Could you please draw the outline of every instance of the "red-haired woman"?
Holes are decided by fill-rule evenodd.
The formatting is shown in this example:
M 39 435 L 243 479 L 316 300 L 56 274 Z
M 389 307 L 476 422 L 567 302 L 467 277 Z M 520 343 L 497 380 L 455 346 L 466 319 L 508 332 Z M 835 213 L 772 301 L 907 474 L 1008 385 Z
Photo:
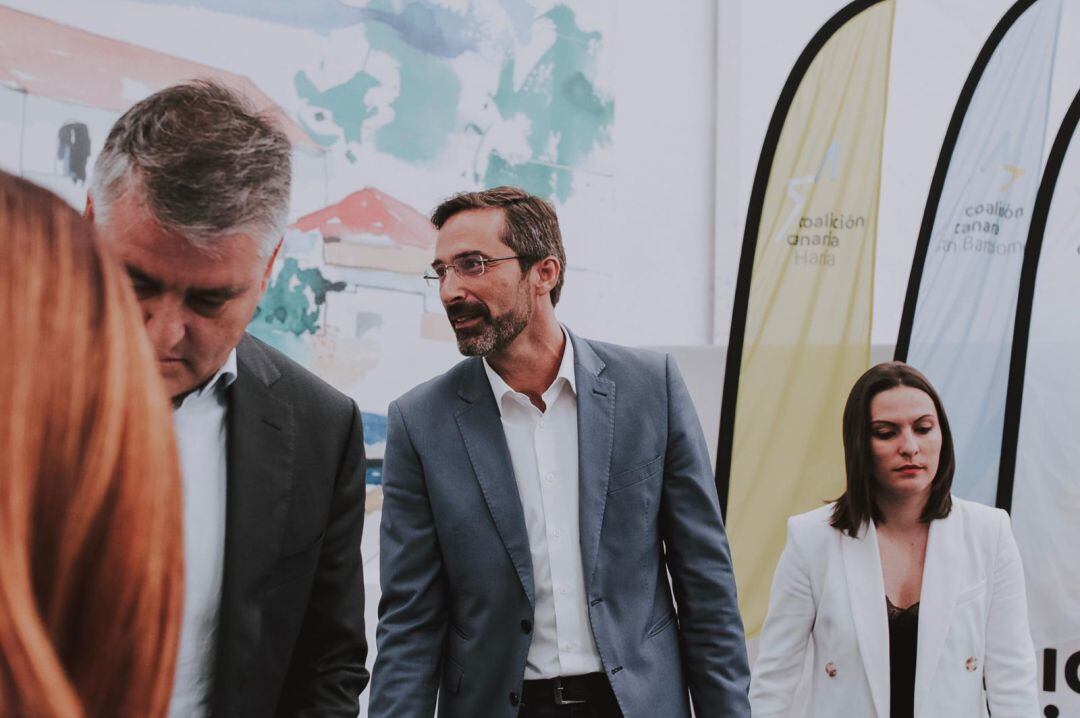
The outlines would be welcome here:
M 52 718 L 132 716 L 156 718 L 166 714 L 172 685 L 182 606 L 181 492 L 169 407 L 130 285 L 102 248 L 89 224 L 57 197 L 25 181 L 0 173 L 0 326 L 4 339 L 0 360 L 0 715 Z

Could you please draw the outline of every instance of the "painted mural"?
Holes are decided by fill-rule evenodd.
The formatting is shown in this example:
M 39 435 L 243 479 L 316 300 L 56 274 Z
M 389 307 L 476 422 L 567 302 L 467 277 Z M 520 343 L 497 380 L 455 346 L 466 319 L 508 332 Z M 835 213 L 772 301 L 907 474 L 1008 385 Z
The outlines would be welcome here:
M 170 83 L 193 77 L 213 77 L 236 88 L 277 117 L 295 144 L 292 219 L 271 284 L 249 329 L 356 399 L 362 409 L 368 453 L 374 460 L 367 481 L 378 484 L 388 402 L 415 384 L 448 369 L 459 358 L 438 297 L 420 277 L 431 260 L 436 235 L 426 216 L 440 200 L 460 190 L 514 183 L 557 203 L 568 245 L 578 242 L 571 271 L 594 275 L 573 301 L 586 307 L 608 282 L 601 259 L 614 243 L 605 230 L 613 210 L 612 174 L 613 84 L 607 45 L 614 27 L 614 0 L 310 0 L 300 3 L 280 0 L 17 0 L 0 7 L 0 166 L 53 189 L 81 209 L 96 154 L 114 120 L 133 102 Z

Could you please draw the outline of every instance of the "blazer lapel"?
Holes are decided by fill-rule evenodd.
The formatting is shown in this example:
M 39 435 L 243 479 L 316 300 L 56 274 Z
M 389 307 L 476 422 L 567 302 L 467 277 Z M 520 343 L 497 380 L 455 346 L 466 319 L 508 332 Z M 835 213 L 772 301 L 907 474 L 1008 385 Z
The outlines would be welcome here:
M 219 698 L 245 676 L 244 666 L 254 660 L 260 621 L 258 601 L 262 578 L 271 570 L 277 560 L 287 516 L 292 483 L 294 430 L 292 408 L 272 394 L 271 387 L 280 375 L 258 345 L 245 336 L 238 347 L 238 376 L 229 390 L 227 455 L 226 524 L 223 588 L 220 618 L 218 684 L 216 690 Z M 229 713 L 218 703 L 218 713 Z
M 590 586 L 597 566 L 597 557 L 606 504 L 613 447 L 615 415 L 615 382 L 599 375 L 606 366 L 587 342 L 568 332 L 574 347 L 575 359 L 575 379 L 577 390 L 577 403 L 580 500 L 579 507 L 580 535 L 583 570 L 587 590 Z
M 476 477 L 493 520 L 531 605 L 535 605 L 531 555 L 524 515 L 500 415 L 481 360 L 477 357 L 467 365 L 458 391 L 463 404 L 456 414 L 456 420 Z
M 852 538 L 846 534 L 841 535 L 842 552 L 856 637 L 878 718 L 887 718 L 889 713 L 890 688 L 888 623 L 882 570 L 875 528 L 872 521 L 860 533 L 859 538 Z
M 963 537 L 963 516 L 954 508 L 948 518 L 931 521 L 928 535 L 920 600 L 914 702 L 914 713 L 915 717 L 922 716 L 926 695 L 937 671 L 950 625 L 959 586 L 959 572 L 957 567 L 962 565 L 962 558 L 959 553 Z

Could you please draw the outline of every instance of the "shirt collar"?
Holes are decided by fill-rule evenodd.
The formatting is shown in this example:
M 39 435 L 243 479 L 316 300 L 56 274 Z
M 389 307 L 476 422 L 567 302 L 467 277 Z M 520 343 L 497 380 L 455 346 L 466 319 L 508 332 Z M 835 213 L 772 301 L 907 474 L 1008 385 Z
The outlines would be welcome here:
M 549 387 L 544 393 L 545 403 L 550 406 L 550 399 L 557 395 L 561 379 L 568 385 L 570 390 L 576 394 L 576 383 L 574 365 L 574 351 L 571 339 L 566 329 L 562 327 L 564 338 L 564 349 L 562 359 L 556 376 Z M 483 365 L 486 373 L 498 407 L 501 415 L 502 411 L 502 401 L 506 395 L 516 393 L 491 366 L 486 357 L 483 357 Z
M 237 352 L 235 347 L 229 354 L 225 362 L 213 376 L 204 385 L 194 392 L 196 396 L 201 397 L 215 391 L 229 387 L 235 380 L 237 376 Z
M 571 339 L 565 328 L 563 328 L 564 342 L 564 349 L 562 361 L 555 381 L 561 378 L 566 380 L 571 390 L 576 394 L 576 383 L 574 359 L 574 351 Z

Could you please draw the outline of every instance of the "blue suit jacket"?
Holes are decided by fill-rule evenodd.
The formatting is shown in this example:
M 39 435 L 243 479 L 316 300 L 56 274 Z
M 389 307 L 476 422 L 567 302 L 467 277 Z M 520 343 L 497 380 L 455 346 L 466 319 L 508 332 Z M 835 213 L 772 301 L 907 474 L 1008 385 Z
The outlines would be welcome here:
M 688 717 L 690 693 L 698 716 L 749 717 L 749 670 L 730 557 L 704 437 L 684 382 L 670 357 L 571 337 L 574 344 L 578 410 L 581 548 L 591 627 L 609 680 L 627 718 Z M 384 462 L 384 502 L 381 527 L 381 597 L 378 644 L 369 714 L 373 718 L 404 718 L 434 715 L 437 692 L 440 717 L 513 717 L 518 711 L 534 609 L 533 573 L 524 517 L 498 410 L 480 358 L 472 358 L 396 400 L 389 408 L 389 433 Z

